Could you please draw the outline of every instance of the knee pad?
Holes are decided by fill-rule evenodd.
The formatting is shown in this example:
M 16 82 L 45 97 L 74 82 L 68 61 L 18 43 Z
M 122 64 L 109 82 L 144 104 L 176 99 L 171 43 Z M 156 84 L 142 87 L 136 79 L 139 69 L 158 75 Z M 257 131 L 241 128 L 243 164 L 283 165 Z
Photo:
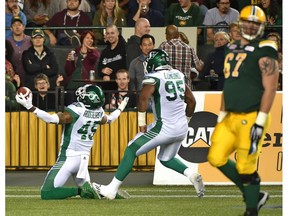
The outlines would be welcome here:
M 248 185 L 246 184 L 251 185 L 259 185 L 261 181 L 260 177 L 257 172 L 252 173 L 254 174 L 240 174 L 240 178 L 242 183 Z

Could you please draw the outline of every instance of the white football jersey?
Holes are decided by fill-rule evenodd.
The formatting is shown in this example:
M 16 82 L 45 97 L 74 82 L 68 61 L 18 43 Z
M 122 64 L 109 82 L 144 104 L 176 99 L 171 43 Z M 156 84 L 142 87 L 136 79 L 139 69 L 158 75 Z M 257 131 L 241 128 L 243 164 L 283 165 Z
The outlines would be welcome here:
M 161 131 L 165 132 L 169 136 L 179 135 L 187 133 L 188 127 L 185 110 L 184 96 L 185 94 L 185 81 L 184 74 L 179 71 L 175 69 L 169 70 L 160 70 L 156 72 L 147 74 L 145 76 L 142 83 L 143 85 L 147 84 L 151 85 L 155 85 L 155 91 L 152 98 L 152 108 L 155 120 L 157 121 L 161 121 L 162 123 Z
M 93 145 L 94 141 L 93 137 L 105 113 L 101 106 L 99 109 L 93 110 L 86 109 L 83 103 L 79 102 L 75 102 L 67 107 L 65 111 L 69 112 L 73 117 L 73 122 L 69 124 L 64 125 L 62 136 L 61 149 L 58 156 L 72 156 L 84 154 L 90 154 L 90 151 Z

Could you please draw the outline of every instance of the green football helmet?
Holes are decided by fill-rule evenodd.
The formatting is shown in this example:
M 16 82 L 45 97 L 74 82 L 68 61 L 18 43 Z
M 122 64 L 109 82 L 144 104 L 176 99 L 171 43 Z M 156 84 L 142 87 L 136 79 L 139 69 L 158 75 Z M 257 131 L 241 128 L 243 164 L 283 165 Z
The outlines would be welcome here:
M 105 102 L 105 96 L 103 90 L 98 86 L 89 84 L 78 88 L 75 93 L 77 97 L 77 101 L 82 102 L 87 109 L 91 109 L 93 110 L 103 106 Z
M 148 54 L 146 59 L 143 63 L 144 67 L 144 71 L 145 73 L 149 73 L 153 72 L 157 70 L 164 69 L 171 69 L 169 56 L 164 50 L 160 49 L 152 49 Z

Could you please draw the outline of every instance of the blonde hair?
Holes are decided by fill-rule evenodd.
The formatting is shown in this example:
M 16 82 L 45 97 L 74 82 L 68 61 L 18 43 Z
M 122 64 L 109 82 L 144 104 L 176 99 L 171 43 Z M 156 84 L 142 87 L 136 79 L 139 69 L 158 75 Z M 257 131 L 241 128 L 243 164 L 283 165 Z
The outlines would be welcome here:
M 105 1 L 106 0 L 101 0 L 100 7 L 99 5 L 100 20 L 100 24 L 103 26 L 107 26 L 107 20 L 108 14 L 106 10 L 104 5 Z M 118 21 L 118 17 L 120 8 L 118 4 L 118 0 L 115 0 L 115 4 L 113 12 L 113 24 L 115 24 L 116 25 Z
M 219 31 L 215 33 L 214 38 L 214 42 L 215 40 L 217 35 L 222 35 L 227 42 L 229 43 L 230 41 L 230 37 L 226 32 L 222 31 Z
M 237 27 L 240 31 L 240 28 L 238 22 L 233 22 L 231 23 L 230 23 L 229 28 L 230 32 L 232 28 Z

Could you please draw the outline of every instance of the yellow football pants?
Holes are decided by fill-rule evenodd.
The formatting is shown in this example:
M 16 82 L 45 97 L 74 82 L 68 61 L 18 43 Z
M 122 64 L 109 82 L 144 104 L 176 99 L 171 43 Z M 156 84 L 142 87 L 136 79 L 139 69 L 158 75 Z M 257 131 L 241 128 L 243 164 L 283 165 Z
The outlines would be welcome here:
M 220 167 L 224 165 L 228 162 L 229 156 L 235 151 L 237 152 L 236 161 L 236 168 L 239 174 L 251 174 L 255 172 L 257 168 L 257 161 L 262 148 L 262 144 L 268 127 L 271 121 L 271 116 L 269 113 L 266 123 L 264 127 L 263 134 L 260 141 L 259 140 L 258 149 L 256 153 L 248 155 L 249 150 L 251 141 L 250 138 L 250 130 L 256 120 L 257 112 L 243 113 L 235 113 L 229 112 L 222 122 L 218 123 L 217 124 L 211 138 L 211 146 L 209 150 L 208 156 L 208 160 L 211 165 L 216 167 Z

